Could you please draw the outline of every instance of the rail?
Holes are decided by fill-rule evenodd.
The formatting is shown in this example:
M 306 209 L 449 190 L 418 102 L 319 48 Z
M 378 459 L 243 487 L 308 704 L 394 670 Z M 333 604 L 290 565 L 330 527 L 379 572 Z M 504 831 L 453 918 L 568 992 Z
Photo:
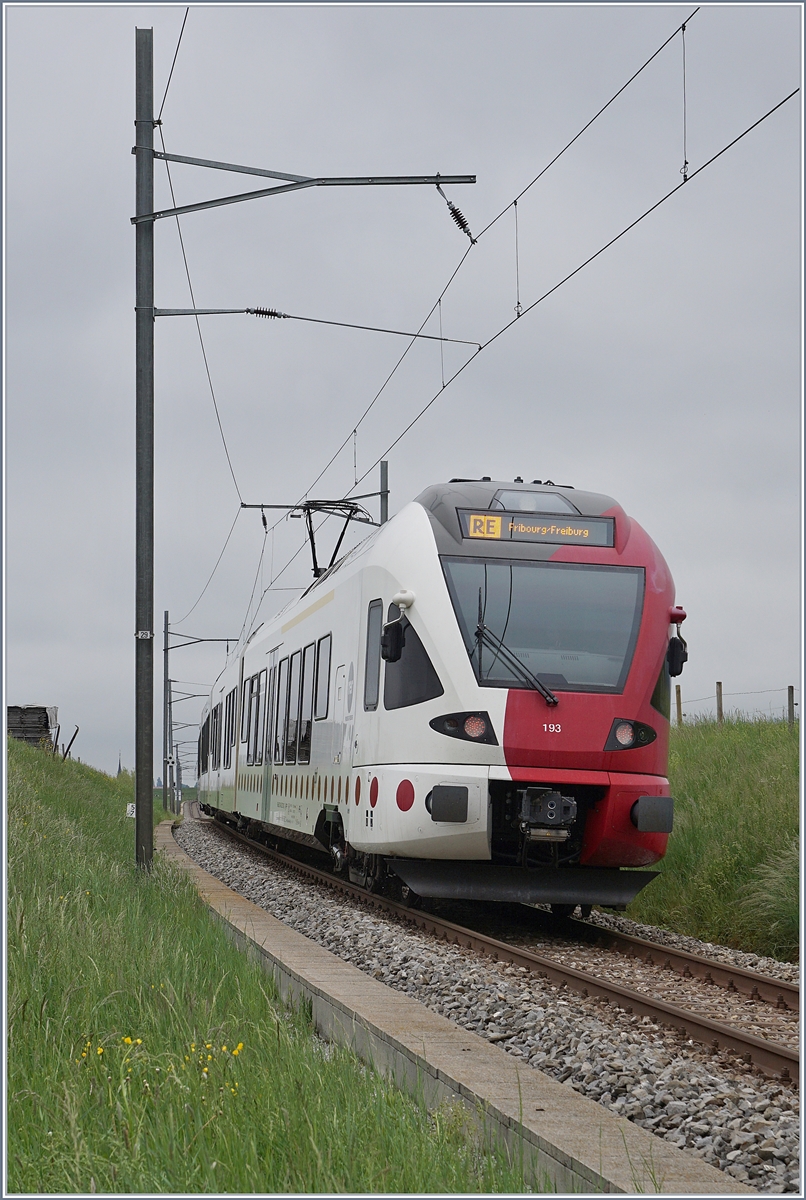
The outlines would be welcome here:
M 791 1085 L 799 1079 L 799 1051 L 643 993 L 502 941 L 370 891 L 250 839 L 219 819 L 210 823 L 230 837 L 317 882 L 349 895 L 370 907 L 385 911 L 451 944 L 462 946 L 495 960 L 519 966 L 588 997 L 594 997 L 678 1030 L 683 1036 L 708 1046 L 715 1052 L 726 1050 L 762 1071 Z M 694 975 L 696 971 L 704 980 L 710 974 L 712 982 L 730 987 L 752 994 L 754 986 L 761 1000 L 775 992 L 773 1003 L 797 1008 L 798 988 L 737 967 L 726 967 L 703 958 L 626 935 L 612 933 L 581 921 L 568 922 L 587 931 L 585 936 L 612 946 L 620 952 L 642 953 L 650 959 Z

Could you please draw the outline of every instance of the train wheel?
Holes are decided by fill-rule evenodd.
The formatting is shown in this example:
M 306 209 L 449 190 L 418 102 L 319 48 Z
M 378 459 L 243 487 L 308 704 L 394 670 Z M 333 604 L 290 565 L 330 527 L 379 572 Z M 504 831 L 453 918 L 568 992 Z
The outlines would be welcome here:
M 551 911 L 553 917 L 560 918 L 568 918 L 573 914 L 577 906 L 573 904 L 552 903 L 551 906 Z
M 409 908 L 418 908 L 421 904 L 422 898 L 416 893 L 406 884 L 402 884 L 400 891 L 402 903 Z

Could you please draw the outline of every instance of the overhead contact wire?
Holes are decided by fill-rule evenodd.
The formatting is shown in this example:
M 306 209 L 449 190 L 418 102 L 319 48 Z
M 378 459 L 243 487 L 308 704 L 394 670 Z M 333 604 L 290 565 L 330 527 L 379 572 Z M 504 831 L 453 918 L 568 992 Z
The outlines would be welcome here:
M 211 572 L 199 596 L 189 611 L 178 621 L 174 623 L 172 627 L 183 623 L 192 613 L 200 602 L 211 582 L 222 559 L 242 510 L 239 506 L 232 524 L 228 533 L 221 551 Z
M 523 310 L 523 316 L 550 296 L 634 228 L 684 186 L 687 181 L 683 180 L 621 231 Z M 446 381 L 444 386 L 428 402 L 397 437 L 372 464 L 360 479 L 360 484 L 402 439 L 439 398 L 447 387 L 459 377 L 475 358 L 519 321 L 517 315 L 498 330 Z M 756 121 L 704 163 L 687 178 L 689 182 L 712 164 L 798 93 L 800 89 L 796 88 Z
M 531 181 L 497 216 L 484 227 L 478 235 L 478 240 L 508 211 L 515 201 L 520 200 L 559 159 L 590 127 L 650 64 L 700 10 L 699 5 L 690 15 L 634 73 L 578 132 Z
M 578 132 L 507 206 L 490 222 L 484 227 L 475 240 L 468 246 L 425 319 L 419 327 L 418 334 L 423 329 L 457 276 L 474 244 L 526 193 L 593 124 L 678 34 L 683 25 L 677 27 L 646 61 L 630 77 Z M 406 349 L 354 427 L 359 427 L 382 394 L 411 348 L 412 342 Z M 317 484 L 349 442 L 350 433 L 340 445 L 304 494 L 307 495 Z M 699 10 L 699 5 L 686 19 L 685 24 L 693 18 Z

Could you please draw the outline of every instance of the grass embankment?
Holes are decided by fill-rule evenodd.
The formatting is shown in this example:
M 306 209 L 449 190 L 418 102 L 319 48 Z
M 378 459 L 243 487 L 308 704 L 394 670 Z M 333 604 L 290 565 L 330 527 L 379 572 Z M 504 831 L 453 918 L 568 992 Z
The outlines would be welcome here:
M 639 921 L 661 925 L 699 938 L 793 961 L 797 958 L 799 931 L 799 872 L 798 731 L 783 722 L 728 720 L 721 726 L 711 721 L 697 721 L 672 730 L 669 778 L 675 802 L 674 829 L 659 877 L 628 908 L 628 915 Z
M 314 1036 L 304 1012 L 288 1013 L 264 973 L 229 942 L 180 871 L 156 860 L 150 877 L 134 869 L 134 822 L 124 815 L 132 790 L 131 775 L 111 779 L 81 764 L 61 761 L 18 742 L 9 742 L 8 816 L 9 892 L 8 971 L 8 1187 L 10 1192 L 276 1193 L 524 1191 L 522 1176 L 501 1157 L 483 1152 L 456 1111 L 432 1115 L 385 1083 L 345 1050 L 325 1045 Z

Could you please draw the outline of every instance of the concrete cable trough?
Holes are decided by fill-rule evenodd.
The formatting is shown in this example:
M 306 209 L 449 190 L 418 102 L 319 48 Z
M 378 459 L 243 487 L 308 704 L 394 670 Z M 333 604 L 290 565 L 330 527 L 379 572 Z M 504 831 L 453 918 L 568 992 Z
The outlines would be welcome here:
M 189 873 L 201 895 L 237 942 L 271 973 L 283 998 L 293 1003 L 309 1002 L 315 1026 L 322 1037 L 348 1046 L 405 1091 L 422 1096 L 430 1109 L 446 1100 L 461 1101 L 480 1119 L 486 1137 L 505 1144 L 517 1160 L 521 1156 L 535 1188 L 572 1192 L 653 1192 L 681 1195 L 747 1194 L 755 1190 L 662 1140 L 536 1070 L 527 1068 L 484 1038 L 462 1028 L 413 999 L 372 978 L 289 927 L 205 872 L 175 843 L 170 822 L 163 822 L 156 831 L 156 847 Z

